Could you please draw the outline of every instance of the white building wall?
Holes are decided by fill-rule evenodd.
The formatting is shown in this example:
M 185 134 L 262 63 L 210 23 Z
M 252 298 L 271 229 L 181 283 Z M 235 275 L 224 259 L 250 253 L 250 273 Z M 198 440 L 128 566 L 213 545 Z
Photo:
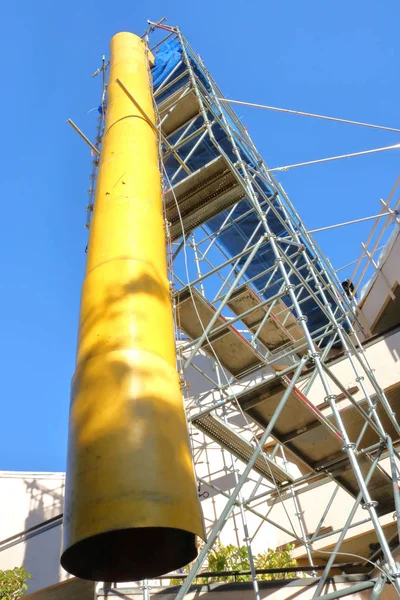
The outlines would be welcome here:
M 28 591 L 32 592 L 70 577 L 60 566 L 59 562 L 61 550 L 62 533 L 61 522 L 54 524 L 50 523 L 39 530 L 18 536 L 17 535 L 61 514 L 63 509 L 64 483 L 64 473 L 29 473 L 0 471 L 0 570 L 11 569 L 15 567 L 24 566 L 28 572 L 32 574 L 32 578 L 28 583 Z M 12 539 L 7 542 L 8 537 Z
M 400 281 L 400 264 L 399 260 L 400 252 L 400 230 L 397 226 L 378 260 L 378 268 L 361 293 L 361 299 L 359 304 L 360 312 L 366 323 L 371 329 L 377 320 L 390 297 L 389 293 Z

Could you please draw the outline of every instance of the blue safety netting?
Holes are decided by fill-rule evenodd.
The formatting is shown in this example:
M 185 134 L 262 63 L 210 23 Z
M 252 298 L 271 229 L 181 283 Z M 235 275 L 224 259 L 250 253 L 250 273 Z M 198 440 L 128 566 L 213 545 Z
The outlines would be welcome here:
M 182 47 L 178 39 L 169 39 L 160 46 L 155 58 L 155 63 L 152 70 L 153 82 L 153 88 L 155 93 L 165 81 L 166 84 L 174 80 L 186 70 L 182 54 L 183 54 Z M 161 101 L 189 81 L 189 74 L 187 74 L 173 85 L 169 87 L 167 91 L 160 93 L 157 98 L 157 102 Z M 209 83 L 197 61 L 190 56 L 191 64 L 195 73 L 206 89 L 209 89 Z
M 281 276 L 280 271 L 271 278 L 271 273 L 261 274 L 275 264 L 275 258 L 270 242 L 262 245 L 246 271 L 246 278 L 252 280 L 252 284 L 266 301 L 279 292 L 282 282 L 278 283 Z M 178 39 L 170 39 L 163 43 L 159 48 L 153 69 L 153 84 L 155 93 L 164 84 L 169 84 L 186 70 L 182 57 L 182 48 Z M 195 148 L 186 164 L 192 170 L 198 170 L 221 154 L 207 133 L 201 128 L 204 123 L 203 117 L 199 116 L 186 131 L 187 136 L 199 130 L 198 134 L 177 151 L 183 159 Z M 230 227 L 219 233 L 218 241 L 229 255 L 234 256 L 244 249 L 259 222 L 259 217 L 252 211 Z M 279 237 L 287 237 L 287 229 L 283 212 L 277 199 L 273 198 L 274 192 L 263 179 L 256 176 L 255 180 L 258 185 L 269 198 L 274 209 L 267 212 L 268 225 L 272 233 Z M 308 292 L 304 292 L 298 296 L 303 314 L 307 316 L 309 331 L 314 332 L 328 325 L 328 318 Z M 209 112 L 207 116 L 212 125 L 212 130 L 215 140 L 225 154 L 234 164 L 238 160 L 226 132 L 215 119 L 215 115 Z M 251 151 L 235 133 L 235 126 L 230 119 L 228 114 L 224 114 L 230 124 L 242 159 L 250 167 L 256 170 L 255 158 Z M 169 179 L 175 174 L 174 185 L 187 176 L 182 167 L 176 177 L 176 172 L 179 168 L 179 163 L 173 156 L 169 156 L 164 164 Z M 160 90 L 156 98 L 158 103 L 190 81 L 187 73 L 165 91 Z M 217 232 L 229 214 L 229 210 L 224 210 L 204 225 L 211 232 Z M 209 83 L 196 59 L 189 52 L 189 59 L 196 75 L 205 88 L 209 90 Z M 244 199 L 237 206 L 231 218 L 236 219 L 251 210 L 252 205 L 248 199 Z M 307 266 L 304 256 L 297 254 L 293 259 L 296 264 L 296 268 L 305 278 L 308 274 Z M 322 277 L 322 269 L 311 250 L 307 247 L 308 258 L 314 262 Z M 295 253 L 293 246 L 280 242 L 280 246 L 288 256 Z M 169 142 L 174 143 L 183 131 L 179 130 L 169 137 Z M 301 282 L 294 272 L 290 277 L 290 282 L 296 286 Z M 308 284 L 313 292 L 319 296 L 315 283 L 311 280 Z M 291 305 L 290 296 L 282 298 L 286 304 Z M 247 260 L 245 255 L 239 262 L 238 269 Z M 333 311 L 338 306 L 331 300 Z M 195 147 L 202 135 L 201 144 Z M 257 240 L 259 236 L 255 236 L 253 242 Z

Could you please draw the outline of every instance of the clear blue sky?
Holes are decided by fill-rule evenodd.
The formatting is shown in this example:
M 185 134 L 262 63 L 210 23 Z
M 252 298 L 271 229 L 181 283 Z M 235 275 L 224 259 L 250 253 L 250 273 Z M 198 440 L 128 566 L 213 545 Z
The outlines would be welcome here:
M 398 36 L 400 6 L 396 0 L 377 1 L 365 0 L 326 2 L 320 0 L 271 2 L 267 0 L 203 0 L 202 4 L 175 0 L 150 2 L 72 0 L 68 2 L 5 0 L 0 7 L 0 42 L 2 62 L 1 183 L 1 333 L 2 419 L 0 453 L 0 469 L 25 470 L 64 470 L 70 382 L 74 367 L 79 300 L 85 259 L 86 231 L 84 227 L 91 156 L 84 144 L 65 122 L 69 116 L 93 138 L 97 112 L 87 112 L 98 104 L 100 81 L 90 78 L 108 47 L 110 36 L 123 29 L 143 33 L 147 18 L 158 20 L 165 14 L 171 24 L 178 24 L 228 97 L 399 127 Z M 283 174 L 279 178 L 310 229 L 379 212 L 379 198 L 387 196 L 399 172 L 400 152 L 391 152 L 300 169 Z M 237 110 L 270 167 L 398 143 L 400 135 L 244 108 Z M 318 240 L 337 268 L 358 256 L 361 241 L 368 235 L 369 224 L 318 235 Z

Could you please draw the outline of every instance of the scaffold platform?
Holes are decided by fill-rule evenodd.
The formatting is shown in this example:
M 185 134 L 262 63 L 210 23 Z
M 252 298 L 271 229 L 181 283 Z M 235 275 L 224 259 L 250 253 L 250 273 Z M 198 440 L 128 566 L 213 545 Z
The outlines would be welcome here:
M 208 414 L 198 416 L 194 416 L 192 420 L 193 425 L 237 458 L 246 464 L 250 459 L 254 452 L 254 445 L 250 443 L 237 433 L 223 421 L 214 415 Z M 279 466 L 275 461 L 270 459 L 266 452 L 257 458 L 254 468 L 254 471 L 261 475 L 273 484 L 281 483 L 293 482 L 293 477 L 284 469 Z
M 164 200 L 166 211 L 166 217 L 170 224 L 170 232 L 172 240 L 182 237 L 183 231 L 187 234 L 224 210 L 229 208 L 244 198 L 244 192 L 242 186 L 238 182 L 224 157 L 220 156 L 183 179 L 164 192 Z
M 249 285 L 245 284 L 234 291 L 226 305 L 237 315 L 240 315 L 251 310 L 253 311 L 240 320 L 254 333 L 258 331 L 257 339 L 270 351 L 277 351 L 289 346 L 294 348 L 300 356 L 309 350 L 305 343 L 304 333 L 293 314 L 288 308 L 282 300 L 276 301 L 272 312 L 269 308 L 267 303 L 262 305 L 262 300 L 258 294 Z M 298 348 L 301 344 L 303 348 Z
M 272 432 L 272 436 L 309 469 L 318 473 L 324 472 L 337 482 L 355 498 L 359 490 L 355 476 L 343 449 L 344 440 L 332 422 L 332 418 L 328 419 L 295 387 L 289 397 Z M 286 387 L 281 377 L 263 381 L 236 395 L 235 399 L 244 411 L 261 427 L 265 429 L 274 413 Z M 392 481 L 385 471 L 377 465 L 369 486 L 374 501 L 378 502 L 377 509 L 378 514 L 386 514 L 394 509 Z M 365 477 L 372 463 L 371 458 L 366 454 L 360 454 L 359 459 L 360 467 Z M 346 409 L 348 421 L 357 413 L 356 408 Z

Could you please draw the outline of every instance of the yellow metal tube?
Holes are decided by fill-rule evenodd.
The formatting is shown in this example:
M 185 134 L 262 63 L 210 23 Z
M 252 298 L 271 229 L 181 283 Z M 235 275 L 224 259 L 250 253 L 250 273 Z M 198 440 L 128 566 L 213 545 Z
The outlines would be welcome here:
M 149 57 L 144 41 L 132 33 L 119 33 L 111 40 L 111 66 L 108 90 L 108 104 L 81 304 L 76 370 L 72 383 L 64 521 L 64 546 L 61 563 L 66 570 L 81 578 L 102 581 L 127 581 L 150 578 L 177 568 L 193 560 L 197 553 L 195 536 L 205 537 L 195 481 L 184 410 L 177 372 L 172 310 L 166 263 L 166 250 L 156 135 L 146 120 L 116 82 L 119 78 L 134 95 L 139 105 L 154 124 L 154 113 L 150 88 Z

